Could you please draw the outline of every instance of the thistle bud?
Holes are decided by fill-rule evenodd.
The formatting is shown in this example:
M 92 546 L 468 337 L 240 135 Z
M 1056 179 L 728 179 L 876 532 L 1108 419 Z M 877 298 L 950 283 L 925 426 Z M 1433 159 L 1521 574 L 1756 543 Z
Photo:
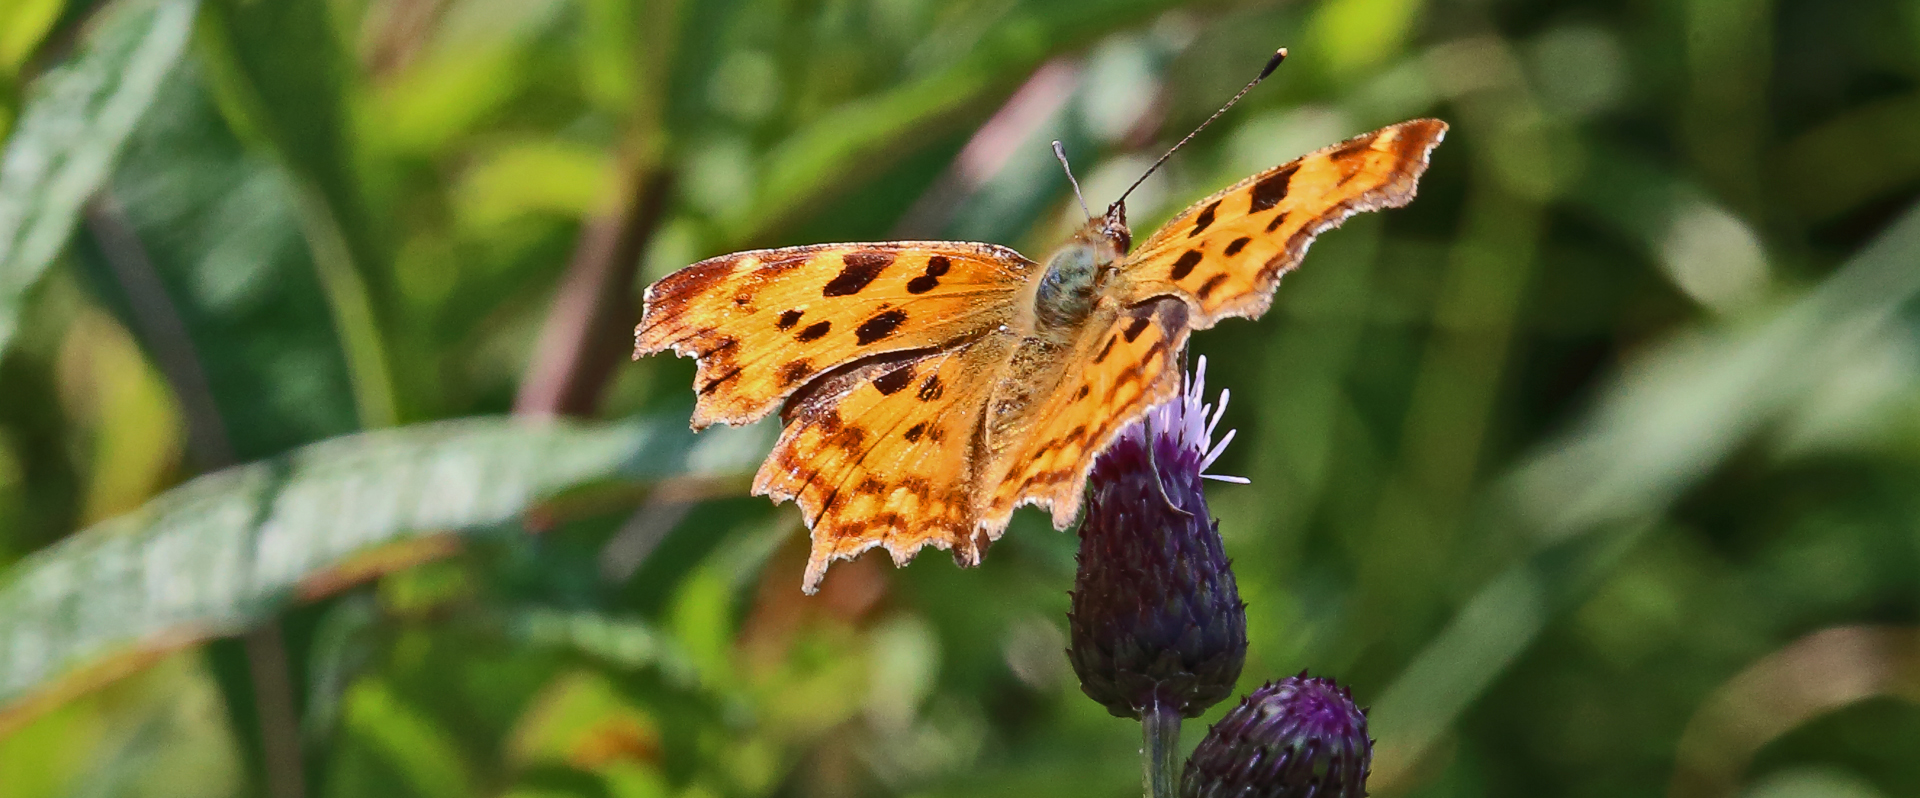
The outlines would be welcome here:
M 1215 724 L 1187 761 L 1181 783 L 1180 798 L 1365 798 L 1372 751 L 1365 713 L 1352 702 L 1350 692 L 1330 679 L 1310 678 L 1303 674 L 1271 683 L 1253 692 Z
M 1085 693 L 1117 716 L 1139 719 L 1150 706 L 1192 718 L 1230 694 L 1243 665 L 1247 643 L 1244 607 L 1202 488 L 1203 478 L 1245 482 L 1204 473 L 1232 439 L 1231 431 L 1215 446 L 1211 437 L 1229 398 L 1223 390 L 1217 412 L 1201 401 L 1206 363 L 1204 357 L 1180 396 L 1155 408 L 1120 433 L 1095 462 L 1088 480 L 1090 495 L 1080 534 L 1079 567 L 1071 597 L 1069 657 Z

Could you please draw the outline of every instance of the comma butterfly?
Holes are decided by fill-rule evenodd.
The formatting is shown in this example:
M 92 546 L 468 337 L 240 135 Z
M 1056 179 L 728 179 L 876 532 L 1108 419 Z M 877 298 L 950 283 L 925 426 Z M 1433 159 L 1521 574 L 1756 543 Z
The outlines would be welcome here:
M 1315 237 L 1356 213 L 1408 204 L 1447 124 L 1421 118 L 1382 128 L 1248 178 L 1182 211 L 1136 248 L 1125 220 L 1124 194 L 1041 265 L 1002 245 L 929 241 L 831 244 L 747 251 L 704 260 L 648 287 L 634 357 L 666 350 L 698 359 L 692 427 L 753 422 L 778 409 L 785 429 L 753 482 L 753 493 L 797 502 L 812 533 L 812 550 L 802 589 L 816 590 L 829 564 L 881 545 L 902 565 L 926 545 L 950 550 L 961 565 L 975 565 L 1020 505 L 1048 508 L 1056 528 L 1065 529 L 1076 516 L 1092 459 L 1120 429 L 1180 390 L 1179 358 L 1189 334 L 1229 317 L 1257 318 L 1266 311 L 1281 276 L 1298 265 Z M 1234 100 L 1272 72 L 1284 50 Z

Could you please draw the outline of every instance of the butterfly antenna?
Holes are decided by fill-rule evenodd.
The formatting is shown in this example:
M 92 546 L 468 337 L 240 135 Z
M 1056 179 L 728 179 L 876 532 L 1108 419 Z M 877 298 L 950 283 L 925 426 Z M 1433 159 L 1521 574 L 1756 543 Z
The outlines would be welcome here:
M 1131 192 L 1160 167 L 1168 158 L 1229 109 L 1257 85 L 1275 71 L 1288 55 L 1287 48 L 1280 48 L 1274 53 L 1257 77 L 1247 84 L 1220 108 L 1158 159 L 1116 200 L 1110 208 L 1119 206 Z
M 1066 173 L 1073 188 L 1079 203 L 1089 219 L 1093 218 L 1084 198 L 1079 184 L 1071 171 L 1062 143 L 1058 140 L 1053 140 L 1052 145 L 1053 151 Z

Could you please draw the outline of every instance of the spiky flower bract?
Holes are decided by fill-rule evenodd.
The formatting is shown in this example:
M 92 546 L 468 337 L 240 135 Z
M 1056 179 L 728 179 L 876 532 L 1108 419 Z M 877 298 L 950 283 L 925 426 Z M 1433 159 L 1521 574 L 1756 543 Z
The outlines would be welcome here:
M 1243 665 L 1247 643 L 1244 606 L 1203 492 L 1203 478 L 1243 481 L 1204 473 L 1233 437 L 1231 431 L 1215 446 L 1211 437 L 1229 398 L 1223 390 L 1218 411 L 1202 402 L 1206 362 L 1204 357 L 1180 396 L 1155 408 L 1129 427 L 1097 458 L 1090 473 L 1088 510 L 1080 530 L 1079 567 L 1072 596 L 1069 656 L 1084 691 L 1116 716 L 1139 719 L 1151 706 L 1192 718 L 1230 694 Z
M 1372 751 L 1365 713 L 1353 703 L 1350 692 L 1330 679 L 1310 678 L 1303 672 L 1298 676 L 1270 683 L 1253 692 L 1215 724 L 1187 761 L 1181 783 L 1180 798 L 1365 798 Z

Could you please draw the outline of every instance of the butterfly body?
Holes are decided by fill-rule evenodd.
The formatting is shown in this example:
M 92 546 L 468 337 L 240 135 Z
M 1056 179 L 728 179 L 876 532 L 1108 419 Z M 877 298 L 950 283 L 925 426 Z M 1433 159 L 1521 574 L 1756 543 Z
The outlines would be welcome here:
M 1032 304 L 1038 325 L 1050 334 L 1069 331 L 1081 324 L 1092 308 L 1097 290 L 1117 276 L 1116 266 L 1125 255 L 1129 236 L 1123 220 L 1125 206 L 1116 204 L 1106 217 L 1090 220 L 1073 238 L 1050 257 L 1040 275 Z
M 879 546 L 903 563 L 926 545 L 950 550 L 962 565 L 975 564 L 1017 507 L 1031 503 L 1049 509 L 1056 528 L 1071 524 L 1091 460 L 1122 427 L 1179 390 L 1179 359 L 1189 333 L 1231 316 L 1259 317 L 1281 275 L 1298 264 L 1315 236 L 1356 212 L 1406 204 L 1447 126 L 1435 120 L 1413 120 L 1370 133 L 1246 179 L 1182 212 L 1134 249 L 1120 202 L 1086 225 L 1042 265 L 998 245 L 930 241 L 819 245 L 743 252 L 703 261 L 662 279 L 647 290 L 645 312 L 636 332 L 636 356 L 669 349 L 698 360 L 693 426 L 750 423 L 779 409 L 784 432 L 754 481 L 754 493 L 799 503 L 815 543 L 803 587 L 814 590 L 830 562 Z

